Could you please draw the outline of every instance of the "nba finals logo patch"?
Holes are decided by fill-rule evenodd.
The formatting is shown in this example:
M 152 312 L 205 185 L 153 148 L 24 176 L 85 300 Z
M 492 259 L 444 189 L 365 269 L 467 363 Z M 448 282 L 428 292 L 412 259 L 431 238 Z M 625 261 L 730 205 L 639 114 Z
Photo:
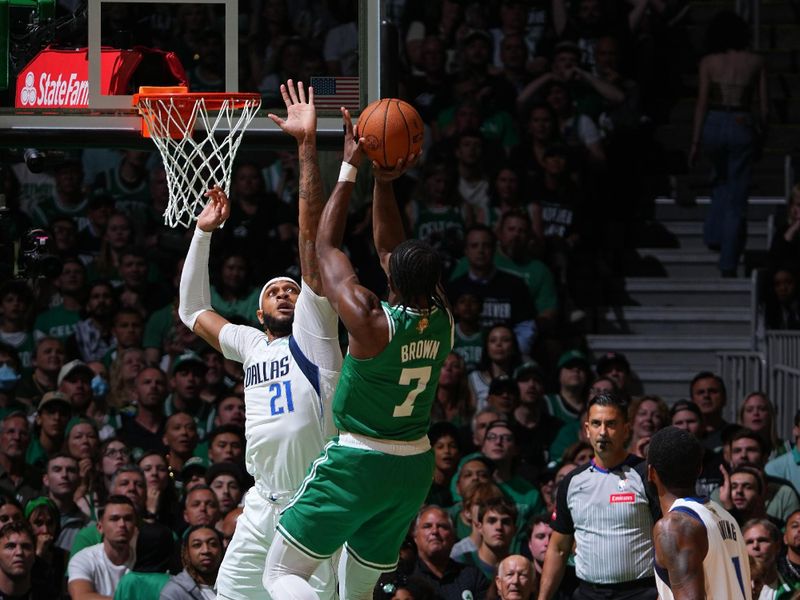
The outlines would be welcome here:
M 427 329 L 429 325 L 429 321 L 427 317 L 422 317 L 419 321 L 416 327 L 417 330 L 419 334 L 423 334 L 426 329 Z

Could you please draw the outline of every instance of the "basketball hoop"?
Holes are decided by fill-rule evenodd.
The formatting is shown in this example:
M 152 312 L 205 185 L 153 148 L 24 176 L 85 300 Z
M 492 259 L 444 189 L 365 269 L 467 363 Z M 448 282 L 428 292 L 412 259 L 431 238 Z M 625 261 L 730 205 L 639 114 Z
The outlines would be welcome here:
M 244 133 L 261 106 L 261 95 L 250 93 L 188 93 L 186 86 L 171 87 L 140 87 L 139 92 L 133 96 L 133 103 L 142 118 L 142 135 L 154 141 L 163 159 L 169 190 L 169 202 L 164 214 L 165 223 L 172 227 L 182 224 L 188 228 L 206 204 L 205 192 L 216 184 L 229 195 L 233 163 Z M 195 124 L 199 122 L 203 129 L 195 132 Z

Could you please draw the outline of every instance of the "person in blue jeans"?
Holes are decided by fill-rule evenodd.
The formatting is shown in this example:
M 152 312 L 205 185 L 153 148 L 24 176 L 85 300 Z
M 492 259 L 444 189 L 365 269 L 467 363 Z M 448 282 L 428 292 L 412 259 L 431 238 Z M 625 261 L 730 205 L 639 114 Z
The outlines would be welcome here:
M 690 166 L 694 164 L 701 145 L 712 162 L 714 170 L 711 204 L 704 226 L 704 240 L 707 246 L 720 251 L 719 267 L 723 277 L 735 277 L 744 243 L 747 202 L 753 162 L 755 158 L 759 135 L 763 134 L 768 112 L 766 72 L 763 58 L 747 49 L 749 41 L 749 28 L 741 18 L 731 11 L 721 11 L 710 22 L 706 36 L 708 54 L 701 59 L 699 66 L 699 90 L 695 111 L 692 143 L 689 155 Z

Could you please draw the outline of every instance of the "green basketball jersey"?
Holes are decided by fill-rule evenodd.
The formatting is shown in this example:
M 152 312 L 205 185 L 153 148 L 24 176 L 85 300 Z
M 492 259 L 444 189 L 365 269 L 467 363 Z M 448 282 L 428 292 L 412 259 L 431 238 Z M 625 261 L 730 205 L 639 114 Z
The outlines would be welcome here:
M 442 364 L 453 345 L 453 321 L 449 312 L 436 308 L 430 311 L 420 311 L 383 302 L 382 306 L 388 320 L 390 341 L 378 356 L 367 359 L 356 359 L 348 354 L 345 359 L 333 401 L 334 422 L 340 430 L 380 439 L 415 441 L 425 436 L 428 432 L 431 410 Z

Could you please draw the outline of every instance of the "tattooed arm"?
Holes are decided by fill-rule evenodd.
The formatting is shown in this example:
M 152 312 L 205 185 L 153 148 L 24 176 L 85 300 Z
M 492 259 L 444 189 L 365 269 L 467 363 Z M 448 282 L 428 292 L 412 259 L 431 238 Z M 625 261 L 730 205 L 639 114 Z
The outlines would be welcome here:
M 321 279 L 316 256 L 315 243 L 319 221 L 323 207 L 322 190 L 316 143 L 316 112 L 313 104 L 314 96 L 313 88 L 308 88 L 307 96 L 302 82 L 298 82 L 296 89 L 293 80 L 288 80 L 286 85 L 281 85 L 281 92 L 289 114 L 285 120 L 272 114 L 268 116 L 283 130 L 293 136 L 297 140 L 300 172 L 299 182 L 299 254 L 301 271 L 304 283 L 317 295 L 322 295 Z
M 675 600 L 706 600 L 705 579 L 703 562 L 708 552 L 708 540 L 704 525 L 694 517 L 678 512 L 670 512 L 657 522 L 653 531 L 656 563 L 668 571 L 670 586 Z

